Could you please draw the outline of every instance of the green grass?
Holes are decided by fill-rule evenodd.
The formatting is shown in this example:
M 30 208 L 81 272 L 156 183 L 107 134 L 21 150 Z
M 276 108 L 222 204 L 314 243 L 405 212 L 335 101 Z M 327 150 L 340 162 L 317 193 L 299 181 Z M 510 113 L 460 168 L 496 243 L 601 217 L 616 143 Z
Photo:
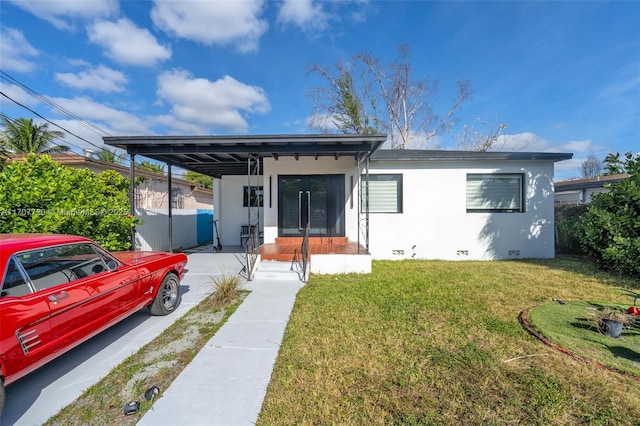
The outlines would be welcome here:
M 554 302 L 536 307 L 529 312 L 529 320 L 538 331 L 552 342 L 580 356 L 614 369 L 640 377 L 640 328 L 625 328 L 621 337 L 616 339 L 607 336 L 599 332 L 596 319 L 593 314 L 606 307 L 626 308 L 631 306 L 631 301 L 626 304 L 614 304 L 610 302 L 572 302 L 562 305 Z
M 614 300 L 619 293 L 614 287 L 640 288 L 638 283 L 599 272 L 591 264 L 575 258 L 560 258 L 555 260 L 490 262 L 386 261 L 374 262 L 372 275 L 313 276 L 308 284 L 299 292 L 271 380 L 258 425 L 333 424 L 465 425 L 470 424 L 637 424 L 640 417 L 640 395 L 637 382 L 576 360 L 545 345 L 530 335 L 518 322 L 519 312 L 558 298 L 565 300 Z

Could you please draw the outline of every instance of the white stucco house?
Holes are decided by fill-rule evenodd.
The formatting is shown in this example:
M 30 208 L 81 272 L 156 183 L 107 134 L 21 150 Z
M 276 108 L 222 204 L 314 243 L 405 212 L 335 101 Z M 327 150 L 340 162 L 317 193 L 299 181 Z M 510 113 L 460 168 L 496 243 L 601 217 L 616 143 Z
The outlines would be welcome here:
M 214 216 L 218 220 L 222 245 L 241 245 L 243 225 L 257 225 L 263 246 L 296 243 L 308 223 L 311 241 L 326 248 L 311 256 L 311 272 L 369 272 L 371 259 L 417 259 L 482 260 L 554 257 L 554 163 L 572 158 L 568 153 L 486 152 L 381 149 L 387 135 L 323 135 L 212 136 L 200 137 L 104 137 L 106 143 L 126 150 L 133 155 L 142 155 L 177 166 L 214 176 Z M 359 249 L 346 255 L 337 248 L 349 244 L 355 245 Z

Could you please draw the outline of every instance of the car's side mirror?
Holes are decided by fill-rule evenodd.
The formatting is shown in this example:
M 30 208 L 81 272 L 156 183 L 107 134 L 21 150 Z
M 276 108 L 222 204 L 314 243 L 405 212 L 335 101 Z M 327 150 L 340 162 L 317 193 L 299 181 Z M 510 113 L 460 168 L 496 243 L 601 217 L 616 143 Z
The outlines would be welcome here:
M 107 263 L 107 267 L 108 271 L 112 272 L 116 270 L 118 266 L 117 262 L 113 260 L 109 260 Z

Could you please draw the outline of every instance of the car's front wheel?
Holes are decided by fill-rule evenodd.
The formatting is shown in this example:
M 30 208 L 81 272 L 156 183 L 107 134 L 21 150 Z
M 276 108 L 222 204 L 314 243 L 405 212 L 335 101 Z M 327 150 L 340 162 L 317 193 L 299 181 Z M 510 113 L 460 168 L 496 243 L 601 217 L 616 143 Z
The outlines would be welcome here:
M 180 284 L 177 275 L 173 273 L 169 273 L 164 278 L 161 283 L 150 309 L 151 315 L 166 315 L 174 311 L 178 306 L 180 302 Z

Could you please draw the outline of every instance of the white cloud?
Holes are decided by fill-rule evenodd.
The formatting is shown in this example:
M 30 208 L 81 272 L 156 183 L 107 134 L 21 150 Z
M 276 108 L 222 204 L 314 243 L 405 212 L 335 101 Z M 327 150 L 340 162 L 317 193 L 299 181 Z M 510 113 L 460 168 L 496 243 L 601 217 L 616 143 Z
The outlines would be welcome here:
M 591 140 L 556 142 L 549 141 L 534 133 L 527 132 L 516 134 L 503 135 L 498 138 L 500 143 L 504 144 L 502 151 L 550 152 L 569 153 L 573 153 L 573 158 L 555 163 L 555 169 L 556 179 L 559 180 L 580 176 L 580 168 L 582 163 L 587 157 L 591 153 L 597 148 Z
M 319 3 L 312 0 L 284 0 L 281 5 L 278 15 L 278 22 L 285 24 L 292 24 L 306 30 L 310 28 L 322 30 L 327 27 L 328 16 Z
M 58 0 L 54 1 L 30 0 L 11 0 L 12 3 L 21 8 L 28 11 L 39 18 L 49 22 L 57 28 L 62 29 L 73 29 L 73 25 L 72 21 L 76 19 L 84 19 L 88 20 L 100 18 L 104 18 L 115 15 L 119 10 L 119 4 L 117 0 L 93 0 L 89 1 L 73 0 Z
M 39 103 L 33 96 L 17 85 L 5 83 L 3 80 L 0 80 L 0 91 L 6 95 L 9 99 L 3 96 L 0 96 L 0 111 L 7 114 L 12 118 L 16 118 L 20 115 L 11 115 L 13 114 L 8 112 L 16 108 L 21 108 L 20 114 L 23 114 L 21 107 L 18 107 L 13 101 L 29 107 L 33 107 Z
M 52 119 L 52 120 L 57 126 L 48 123 L 49 130 L 50 129 L 64 132 L 65 137 L 61 140 L 57 140 L 56 144 L 69 146 L 74 152 L 79 150 L 76 148 L 85 149 L 89 149 L 96 150 L 97 148 L 91 144 L 102 146 L 102 136 L 98 134 L 79 121 L 74 120 Z
M 214 44 L 223 46 L 234 45 L 240 52 L 249 52 L 258 50 L 259 39 L 267 30 L 268 24 L 260 18 L 263 11 L 263 0 L 228 1 L 173 1 L 155 0 L 151 15 L 153 22 L 164 31 L 170 34 L 207 45 Z
M 145 66 L 152 66 L 159 62 L 167 59 L 171 57 L 171 49 L 167 47 L 160 45 L 155 37 L 146 29 L 138 28 L 132 21 L 122 18 L 115 22 L 102 21 L 91 24 L 87 29 L 90 41 L 97 44 L 106 49 L 106 56 L 117 62 L 130 65 Z
M 90 90 L 107 93 L 121 92 L 125 90 L 124 86 L 128 83 L 125 74 L 102 65 L 76 73 L 55 73 L 55 79 L 68 86 L 77 89 L 86 90 Z
M 557 179 L 563 179 L 572 178 L 580 176 L 580 169 L 583 162 L 585 158 L 577 158 L 575 157 L 571 159 L 558 162 L 554 164 Z
M 368 14 L 376 9 L 369 0 L 349 0 L 333 1 L 311 0 L 282 0 L 278 12 L 277 21 L 279 24 L 296 26 L 305 33 L 321 32 L 327 30 L 332 31 L 331 36 L 335 35 L 334 31 L 343 32 L 339 28 L 329 27 L 331 23 L 346 22 L 350 24 L 358 24 L 366 21 Z
M 585 140 L 583 141 L 571 141 L 563 143 L 560 146 L 563 151 L 567 151 L 575 153 L 587 153 L 593 150 L 593 145 L 591 140 Z
M 87 97 L 77 97 L 73 98 L 52 98 L 54 102 L 63 108 L 70 111 L 81 111 L 83 119 L 93 123 L 108 132 L 121 135 L 126 134 L 147 134 L 150 132 L 148 124 L 136 116 L 110 107 L 104 104 Z
M 534 133 L 528 132 L 523 133 L 502 135 L 498 137 L 498 145 L 501 151 L 516 151 L 539 152 L 559 152 L 582 153 L 588 153 L 593 151 L 594 147 L 592 140 L 557 142 L 552 142 L 545 139 Z
M 27 40 L 22 32 L 16 29 L 3 27 L 0 31 L 0 50 L 1 66 L 4 71 L 29 72 L 35 68 L 36 63 L 31 60 L 38 57 L 40 53 Z
M 163 128 L 172 129 L 164 133 L 170 135 L 177 135 L 182 136 L 186 134 L 189 135 L 194 135 L 210 133 L 209 129 L 207 127 L 200 124 L 196 124 L 182 120 L 174 115 L 160 115 L 156 116 L 151 119 L 154 124 L 162 126 Z
M 215 81 L 211 81 L 201 78 L 194 78 L 186 71 L 173 70 L 160 75 L 158 79 L 158 96 L 172 105 L 172 113 L 180 120 L 190 123 L 219 128 L 231 131 L 244 132 L 248 130 L 248 124 L 243 115 L 254 113 L 266 113 L 271 109 L 266 94 L 262 88 L 241 83 L 229 76 L 225 76 Z

